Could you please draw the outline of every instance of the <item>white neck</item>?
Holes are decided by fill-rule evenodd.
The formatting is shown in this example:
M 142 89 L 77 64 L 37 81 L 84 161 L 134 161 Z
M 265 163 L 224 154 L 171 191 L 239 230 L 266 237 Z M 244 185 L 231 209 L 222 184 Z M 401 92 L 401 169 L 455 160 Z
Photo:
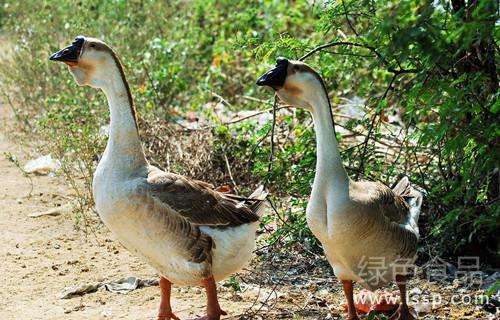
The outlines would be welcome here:
M 117 66 L 113 66 L 108 74 L 109 78 L 103 83 L 101 87 L 107 98 L 110 111 L 110 129 L 109 138 L 103 158 L 103 160 L 110 161 L 117 164 L 120 170 L 125 170 L 130 172 L 148 164 L 144 154 L 137 129 L 136 122 L 132 109 L 131 101 L 129 101 L 127 89 L 126 85 Z
M 349 199 L 349 179 L 343 166 L 334 130 L 334 126 L 328 98 L 325 91 L 321 90 L 310 103 L 311 111 L 315 126 L 317 145 L 317 158 L 316 171 L 311 198 L 312 209 L 307 211 L 309 217 L 322 233 L 327 234 L 332 228 L 331 226 L 334 222 L 335 208 L 341 208 Z

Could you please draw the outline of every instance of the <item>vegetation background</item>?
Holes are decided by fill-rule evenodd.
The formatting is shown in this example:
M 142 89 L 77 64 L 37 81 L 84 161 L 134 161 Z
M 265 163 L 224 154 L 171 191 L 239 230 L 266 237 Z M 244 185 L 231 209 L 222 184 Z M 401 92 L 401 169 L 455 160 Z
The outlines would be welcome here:
M 48 55 L 71 42 L 76 35 L 82 34 L 103 39 L 117 51 L 123 61 L 140 116 L 140 128 L 148 158 L 161 167 L 246 193 L 264 181 L 270 191 L 276 212 L 263 222 L 272 231 L 267 239 L 268 245 L 279 243 L 274 249 L 286 253 L 288 246 L 311 252 L 322 252 L 306 225 L 304 212 L 314 173 L 315 139 L 310 117 L 305 112 L 280 109 L 277 113 L 274 145 L 270 143 L 271 117 L 259 122 L 253 116 L 235 121 L 221 120 L 221 115 L 239 115 L 241 110 L 264 110 L 262 116 L 270 113 L 272 94 L 255 87 L 255 78 L 270 67 L 279 56 L 297 59 L 319 45 L 332 44 L 308 57 L 307 62 L 322 73 L 331 96 L 336 122 L 344 128 L 338 134 L 345 166 L 352 178 L 380 180 L 390 185 L 406 174 L 425 194 L 421 226 L 422 241 L 419 256 L 424 261 L 436 256 L 479 255 L 485 264 L 499 267 L 500 186 L 500 103 L 498 89 L 500 23 L 498 2 L 491 0 L 409 0 L 283 1 L 279 0 L 107 1 L 2 1 L 0 5 L 0 31 L 12 41 L 1 53 L 9 57 L 0 64 L 2 96 L 12 107 L 27 137 L 38 137 L 43 143 L 39 153 L 50 153 L 62 161 L 63 172 L 79 197 L 74 219 L 80 228 L 96 222 L 90 188 L 93 171 L 106 142 L 105 129 L 109 119 L 104 96 L 94 90 L 78 87 L 61 65 L 49 62 Z M 343 113 L 343 100 L 356 98 L 362 101 L 362 115 L 354 116 Z M 398 119 L 394 124 L 389 115 Z

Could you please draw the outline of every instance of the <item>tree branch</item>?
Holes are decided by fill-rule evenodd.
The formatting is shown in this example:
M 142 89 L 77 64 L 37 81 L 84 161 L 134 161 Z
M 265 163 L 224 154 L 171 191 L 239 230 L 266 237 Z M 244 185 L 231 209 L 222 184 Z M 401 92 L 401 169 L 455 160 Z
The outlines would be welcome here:
M 359 173 L 364 172 L 364 162 L 367 150 L 368 144 L 369 139 L 374 127 L 377 117 L 380 113 L 380 111 L 374 114 L 367 134 L 363 143 L 364 145 L 363 149 L 363 153 L 361 155 L 360 163 L 356 179 L 360 178 L 359 177 Z M 395 80 L 399 73 L 395 73 L 391 79 L 391 80 L 388 86 L 383 95 L 379 101 L 379 103 L 385 99 L 393 84 Z
M 342 0 L 342 5 L 344 10 L 345 18 L 350 28 L 354 34 L 358 37 L 359 37 L 359 34 L 357 32 L 349 19 L 349 17 L 345 3 L 345 2 L 346 1 Z
M 330 47 L 339 46 L 351 46 L 363 48 L 370 50 L 373 53 L 388 67 L 388 71 L 395 74 L 412 73 L 417 73 L 421 71 L 420 69 L 402 69 L 404 68 L 395 69 L 392 67 L 390 67 L 390 64 L 384 56 L 378 52 L 376 48 L 371 46 L 353 42 L 343 41 L 337 41 L 318 46 L 307 53 L 300 58 L 299 57 L 299 61 L 303 61 L 312 55 L 320 51 Z

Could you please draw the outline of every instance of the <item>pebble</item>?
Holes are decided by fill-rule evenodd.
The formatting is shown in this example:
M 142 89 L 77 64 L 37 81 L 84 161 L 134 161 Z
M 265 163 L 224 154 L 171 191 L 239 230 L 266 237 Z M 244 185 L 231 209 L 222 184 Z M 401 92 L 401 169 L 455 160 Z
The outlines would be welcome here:
M 409 291 L 409 295 L 411 296 L 412 295 L 421 295 L 423 292 L 420 288 L 416 287 L 414 288 Z
M 419 302 L 421 303 L 417 303 L 413 306 L 415 310 L 418 314 L 429 313 L 433 312 L 432 311 L 432 305 L 431 303 Z
M 110 311 L 106 310 L 105 310 L 103 311 L 102 311 L 100 315 L 101 315 L 102 318 L 111 318 L 112 314 Z

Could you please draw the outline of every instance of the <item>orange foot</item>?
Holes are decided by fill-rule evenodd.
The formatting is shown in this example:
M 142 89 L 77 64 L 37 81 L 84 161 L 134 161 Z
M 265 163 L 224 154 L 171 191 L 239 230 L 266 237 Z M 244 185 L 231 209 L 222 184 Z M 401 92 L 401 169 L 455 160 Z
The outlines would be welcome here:
M 417 319 L 415 314 L 414 311 L 410 311 L 410 310 L 406 304 L 401 304 L 398 309 L 389 319 L 390 320 L 415 320 Z
M 194 319 L 197 320 L 220 320 L 220 316 L 223 315 L 227 315 L 227 313 L 225 311 L 221 310 L 219 310 L 219 313 L 214 315 L 208 315 Z
M 383 291 L 378 293 L 377 303 L 373 305 L 371 309 L 375 311 L 376 312 L 389 312 L 393 311 L 397 308 L 398 308 L 399 297 L 390 292 L 385 292 Z
M 157 319 L 158 320 L 180 320 L 174 313 L 170 312 L 166 313 L 164 313 L 158 314 Z
M 383 292 L 375 293 L 367 290 L 363 290 L 354 297 L 356 312 L 362 314 L 367 314 L 371 311 L 380 312 L 389 312 L 395 310 L 398 306 L 399 298 L 392 293 L 388 292 Z M 349 311 L 348 310 L 347 304 L 343 304 L 345 311 Z

